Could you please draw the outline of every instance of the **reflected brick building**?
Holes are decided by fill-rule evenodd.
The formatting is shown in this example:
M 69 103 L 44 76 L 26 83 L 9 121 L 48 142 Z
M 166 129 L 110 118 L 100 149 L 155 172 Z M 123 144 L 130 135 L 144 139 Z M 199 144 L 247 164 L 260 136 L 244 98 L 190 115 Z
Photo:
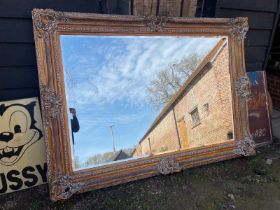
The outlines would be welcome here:
M 149 154 L 156 154 L 168 151 L 174 151 L 180 149 L 192 148 L 227 141 L 233 139 L 232 105 L 228 55 L 229 56 L 227 40 L 222 38 L 211 51 L 206 56 L 167 105 L 163 109 L 139 143 L 134 152 L 134 156 Z

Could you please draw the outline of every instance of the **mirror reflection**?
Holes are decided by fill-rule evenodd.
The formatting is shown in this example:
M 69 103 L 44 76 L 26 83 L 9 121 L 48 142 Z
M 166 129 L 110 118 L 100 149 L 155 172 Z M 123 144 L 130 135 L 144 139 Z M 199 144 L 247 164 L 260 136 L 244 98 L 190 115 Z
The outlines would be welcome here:
M 234 139 L 232 116 L 232 105 L 229 66 L 229 57 L 227 37 L 145 36 L 101 36 L 61 35 L 60 39 L 61 43 L 63 64 L 70 132 L 73 170 L 77 170 L 166 153 L 230 141 Z

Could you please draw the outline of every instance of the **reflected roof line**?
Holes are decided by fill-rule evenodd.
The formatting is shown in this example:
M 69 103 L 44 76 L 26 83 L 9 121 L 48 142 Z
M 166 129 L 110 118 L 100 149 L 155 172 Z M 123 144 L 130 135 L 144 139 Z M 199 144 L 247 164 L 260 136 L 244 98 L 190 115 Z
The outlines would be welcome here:
M 161 120 L 171 109 L 178 101 L 185 91 L 189 86 L 205 68 L 206 67 L 207 67 L 209 63 L 211 63 L 216 60 L 217 57 L 221 51 L 227 43 L 227 39 L 226 38 L 222 38 L 215 46 L 207 55 L 189 77 L 179 89 L 176 93 L 164 107 L 157 117 L 156 118 L 150 127 L 141 139 L 138 144 L 142 142 L 154 128 Z

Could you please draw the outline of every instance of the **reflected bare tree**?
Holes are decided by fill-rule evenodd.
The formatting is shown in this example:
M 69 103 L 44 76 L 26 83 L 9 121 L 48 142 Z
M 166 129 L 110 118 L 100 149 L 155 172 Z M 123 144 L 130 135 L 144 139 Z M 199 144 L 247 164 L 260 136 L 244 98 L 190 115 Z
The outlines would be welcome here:
M 188 56 L 184 58 L 180 61 L 176 63 L 168 65 L 168 67 L 159 72 L 156 76 L 155 79 L 151 80 L 146 90 L 147 94 L 148 101 L 156 108 L 160 108 L 161 106 L 166 104 L 179 89 L 183 84 L 187 78 L 191 75 L 192 71 L 197 67 L 201 60 L 201 55 L 200 57 L 197 53 L 193 53 Z

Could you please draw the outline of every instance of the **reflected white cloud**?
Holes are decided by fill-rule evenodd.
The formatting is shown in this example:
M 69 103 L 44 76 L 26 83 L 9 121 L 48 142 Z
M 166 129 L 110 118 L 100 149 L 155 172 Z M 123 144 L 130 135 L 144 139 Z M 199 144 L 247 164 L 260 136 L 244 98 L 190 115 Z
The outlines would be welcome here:
M 114 129 L 117 149 L 128 148 L 134 147 L 150 125 L 159 111 L 154 109 L 147 101 L 146 88 L 150 81 L 154 79 L 156 74 L 170 64 L 175 63 L 191 54 L 196 52 L 203 57 L 217 42 L 221 38 L 189 37 L 158 37 L 92 36 L 79 36 L 63 35 L 61 37 L 63 64 L 65 75 L 67 94 L 66 92 L 68 108 L 75 107 L 80 123 L 81 128 L 79 132 L 75 134 L 75 155 L 79 161 L 83 163 L 95 154 L 112 151 L 112 140 L 108 125 L 115 124 Z
M 69 78 L 69 95 L 71 92 L 71 99 L 78 105 L 113 103 L 116 101 L 126 101 L 140 105 L 145 103 L 146 99 L 146 95 L 144 90 L 148 83 L 153 79 L 156 74 L 170 63 L 180 60 L 183 57 L 187 57 L 190 53 L 199 52 L 199 54 L 205 54 L 213 45 L 218 39 L 170 37 L 135 37 L 127 39 L 127 37 L 116 37 L 108 39 L 109 45 L 99 44 L 98 41 L 101 38 L 83 37 L 87 41 L 92 42 L 93 45 L 84 45 L 82 50 L 88 54 L 85 57 L 83 52 L 72 52 L 68 59 L 66 56 L 66 64 L 65 69 Z M 71 39 L 77 39 L 77 37 L 62 36 L 62 42 L 66 45 L 71 45 Z M 67 65 L 69 60 L 72 65 Z M 72 80 L 76 77 L 76 81 Z

